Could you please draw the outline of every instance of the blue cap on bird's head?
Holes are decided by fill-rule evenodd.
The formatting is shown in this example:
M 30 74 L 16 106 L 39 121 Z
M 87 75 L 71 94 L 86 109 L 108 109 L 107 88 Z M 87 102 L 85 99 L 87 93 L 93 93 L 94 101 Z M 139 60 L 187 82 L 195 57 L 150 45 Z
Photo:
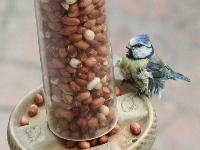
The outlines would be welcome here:
M 150 39 L 148 34 L 142 34 L 140 35 L 135 36 L 129 41 L 129 45 L 132 46 L 136 45 L 137 44 L 141 44 L 147 47 L 150 47 L 151 46 Z

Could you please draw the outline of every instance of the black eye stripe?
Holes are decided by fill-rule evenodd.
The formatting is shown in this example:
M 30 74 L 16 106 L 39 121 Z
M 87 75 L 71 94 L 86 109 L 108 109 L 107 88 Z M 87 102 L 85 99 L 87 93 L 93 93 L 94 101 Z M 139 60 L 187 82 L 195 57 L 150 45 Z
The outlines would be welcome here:
M 135 44 L 137 45 L 133 45 L 133 47 L 138 48 L 142 47 L 144 45 L 140 44 Z

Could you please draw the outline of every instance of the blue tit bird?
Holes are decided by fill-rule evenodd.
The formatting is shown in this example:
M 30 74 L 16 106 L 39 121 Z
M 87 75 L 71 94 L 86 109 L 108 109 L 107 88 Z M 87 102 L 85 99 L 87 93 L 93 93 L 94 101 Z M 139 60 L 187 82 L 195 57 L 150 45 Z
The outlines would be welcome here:
M 121 57 L 118 61 L 116 66 L 120 68 L 120 71 L 124 79 L 123 82 L 128 82 L 132 84 L 136 87 L 138 88 L 138 94 L 144 94 L 148 96 L 148 97 L 152 97 L 154 95 L 158 95 L 160 96 L 162 90 L 164 89 L 165 85 L 167 79 L 179 79 L 184 80 L 190 82 L 190 79 L 181 74 L 174 71 L 165 63 L 162 61 L 160 57 L 156 54 L 152 45 L 150 42 L 149 36 L 146 34 L 142 34 L 136 36 L 131 39 L 126 47 L 128 51 L 125 56 Z

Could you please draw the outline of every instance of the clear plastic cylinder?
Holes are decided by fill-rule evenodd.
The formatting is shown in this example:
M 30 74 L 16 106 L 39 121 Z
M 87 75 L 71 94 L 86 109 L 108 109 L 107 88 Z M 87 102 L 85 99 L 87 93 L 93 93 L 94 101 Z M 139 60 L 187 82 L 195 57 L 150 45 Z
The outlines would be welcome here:
M 114 84 L 112 58 L 111 48 L 108 33 L 106 11 L 106 4 L 105 0 L 35 0 L 35 8 L 39 42 L 43 78 L 43 82 L 45 94 L 45 101 L 48 117 L 48 125 L 51 131 L 56 135 L 62 138 L 76 141 L 93 139 L 103 135 L 110 131 L 117 122 L 116 103 Z

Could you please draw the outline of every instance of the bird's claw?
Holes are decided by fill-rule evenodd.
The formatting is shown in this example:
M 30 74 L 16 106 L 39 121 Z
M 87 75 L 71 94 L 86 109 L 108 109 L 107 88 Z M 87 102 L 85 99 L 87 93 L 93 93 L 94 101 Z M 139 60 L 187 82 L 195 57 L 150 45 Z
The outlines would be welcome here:
M 128 83 L 132 84 L 132 81 L 129 79 L 123 79 L 121 85 L 121 87 L 124 83 Z

